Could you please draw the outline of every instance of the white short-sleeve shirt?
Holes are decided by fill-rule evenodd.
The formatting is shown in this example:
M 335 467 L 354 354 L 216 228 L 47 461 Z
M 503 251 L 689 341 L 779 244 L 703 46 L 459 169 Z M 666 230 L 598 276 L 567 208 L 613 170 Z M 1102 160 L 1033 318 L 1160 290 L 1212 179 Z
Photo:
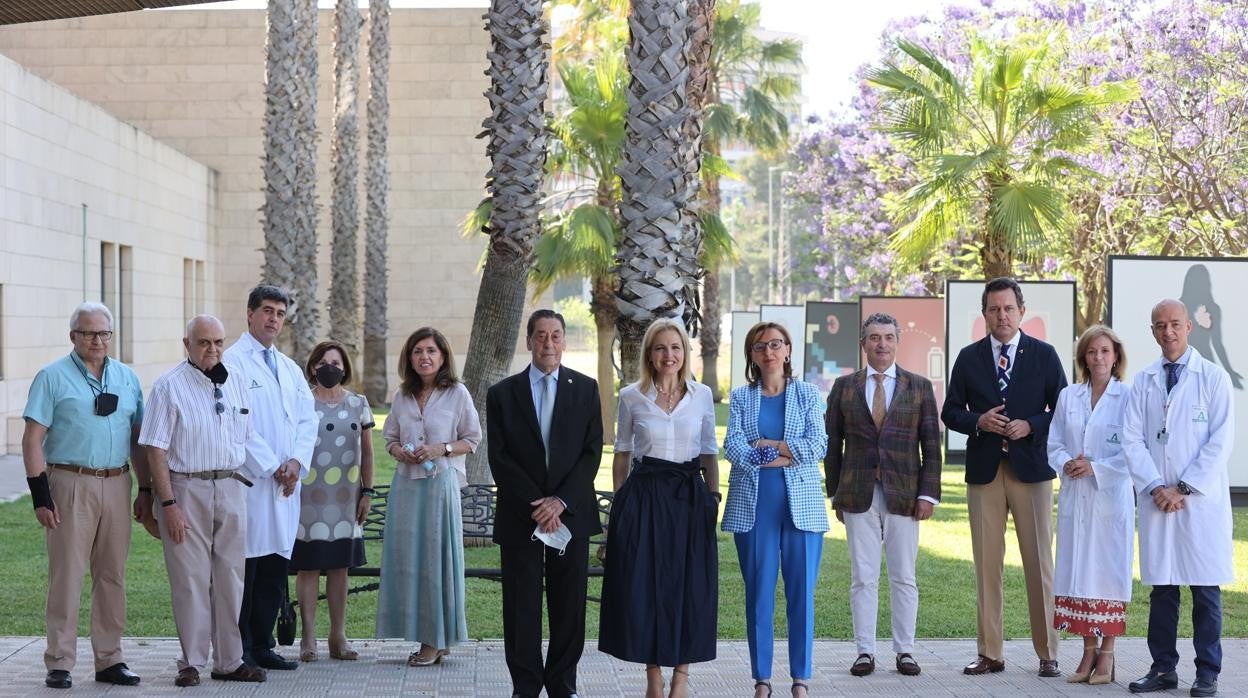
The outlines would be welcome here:
M 714 408 L 709 387 L 692 381 L 686 383 L 686 393 L 670 415 L 665 412 L 655 403 L 657 392 L 653 387 L 644 395 L 635 382 L 620 391 L 615 447 L 616 452 L 629 452 L 635 460 L 647 456 L 681 464 L 702 455 L 714 455 L 718 453 Z

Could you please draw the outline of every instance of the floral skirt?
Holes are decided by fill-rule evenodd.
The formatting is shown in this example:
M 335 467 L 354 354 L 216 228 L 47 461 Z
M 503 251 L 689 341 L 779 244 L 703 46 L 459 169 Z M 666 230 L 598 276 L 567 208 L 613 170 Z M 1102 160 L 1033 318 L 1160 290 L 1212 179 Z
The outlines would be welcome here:
M 1125 619 L 1126 603 L 1121 601 L 1081 598 L 1057 595 L 1055 599 L 1054 627 L 1058 630 L 1085 637 L 1115 637 L 1125 634 Z

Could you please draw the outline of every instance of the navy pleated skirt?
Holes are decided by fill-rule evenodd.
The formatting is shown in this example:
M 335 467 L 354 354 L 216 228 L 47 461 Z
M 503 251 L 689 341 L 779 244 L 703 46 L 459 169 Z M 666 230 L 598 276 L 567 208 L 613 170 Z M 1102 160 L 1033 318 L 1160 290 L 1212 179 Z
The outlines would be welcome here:
M 609 525 L 599 631 L 599 650 L 625 661 L 670 666 L 714 660 L 716 653 L 718 586 L 718 564 L 716 530 L 717 501 L 711 496 L 696 459 L 682 464 L 646 457 L 634 463 L 631 473 L 613 500 Z

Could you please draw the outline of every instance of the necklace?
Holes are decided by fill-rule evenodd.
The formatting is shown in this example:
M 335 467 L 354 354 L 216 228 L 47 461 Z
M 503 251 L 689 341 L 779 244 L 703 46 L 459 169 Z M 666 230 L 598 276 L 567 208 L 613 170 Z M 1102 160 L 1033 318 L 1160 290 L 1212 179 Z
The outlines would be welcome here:
M 422 412 L 423 412 L 434 389 L 431 385 L 428 387 L 422 387 L 417 396 L 417 402 Z
M 664 411 L 670 414 L 673 410 L 682 395 L 683 386 L 679 384 L 672 390 L 665 390 L 656 384 L 655 388 L 658 395 L 656 402 Z

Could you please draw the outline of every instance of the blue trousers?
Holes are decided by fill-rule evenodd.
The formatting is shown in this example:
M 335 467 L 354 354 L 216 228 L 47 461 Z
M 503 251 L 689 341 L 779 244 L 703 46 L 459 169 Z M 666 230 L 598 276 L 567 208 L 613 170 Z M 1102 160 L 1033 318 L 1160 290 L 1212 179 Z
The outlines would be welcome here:
M 752 674 L 755 680 L 770 680 L 773 660 L 775 594 L 778 572 L 783 574 L 785 591 L 790 675 L 793 679 L 807 680 L 811 677 L 814 627 L 814 592 L 820 565 L 823 542 L 823 533 L 799 530 L 793 525 L 783 473 L 778 467 L 760 470 L 755 522 L 752 531 L 734 534 L 745 587 L 746 623 Z
M 1193 602 L 1192 616 L 1193 628 L 1193 643 L 1196 655 L 1195 664 L 1197 678 L 1216 680 L 1220 672 L 1222 657 L 1220 638 L 1222 619 L 1221 595 L 1219 586 L 1190 586 Z M 1176 670 L 1179 658 L 1177 644 L 1180 598 L 1180 587 L 1175 585 L 1153 586 L 1150 596 L 1150 609 L 1147 636 L 1147 643 L 1153 660 L 1152 671 L 1167 672 Z

